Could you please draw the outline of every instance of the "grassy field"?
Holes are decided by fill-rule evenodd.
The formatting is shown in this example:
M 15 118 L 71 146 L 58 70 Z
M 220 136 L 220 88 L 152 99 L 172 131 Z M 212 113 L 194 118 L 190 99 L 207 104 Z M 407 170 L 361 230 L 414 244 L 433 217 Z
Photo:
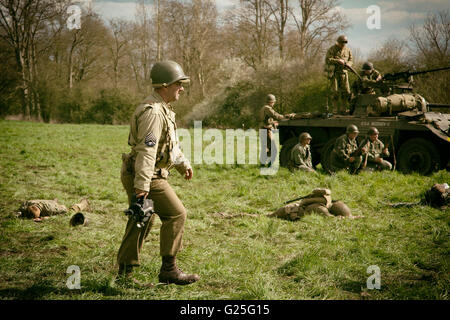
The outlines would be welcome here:
M 183 249 L 178 256 L 179 266 L 185 271 L 198 273 L 202 280 L 190 286 L 158 285 L 159 257 L 159 218 L 144 245 L 140 267 L 134 272 L 138 280 L 158 284 L 151 288 L 123 287 L 114 282 L 117 269 L 116 256 L 127 220 L 123 212 L 128 203 L 120 182 L 121 153 L 130 151 L 127 145 L 128 126 L 68 125 L 0 121 L 0 299 L 7 299 L 304 299 L 448 299 L 449 283 L 449 212 L 422 206 L 392 209 L 387 203 L 416 201 L 435 182 L 450 182 L 450 174 L 444 170 L 427 177 L 389 172 L 352 176 L 342 172 L 332 177 L 320 172 L 314 174 L 292 173 L 282 167 L 274 176 L 262 176 L 257 165 L 195 165 L 193 181 L 186 181 L 174 170 L 170 178 L 171 184 L 188 210 Z M 356 215 L 364 215 L 363 219 L 344 221 L 312 214 L 295 223 L 263 216 L 280 207 L 284 201 L 306 194 L 316 187 L 331 188 L 333 198 L 345 201 Z M 41 223 L 16 218 L 14 214 L 21 202 L 27 199 L 57 199 L 68 207 L 83 197 L 89 198 L 94 210 L 86 215 L 90 223 L 85 227 L 69 228 L 70 215 L 55 216 Z M 69 276 L 66 269 L 72 265 L 80 266 L 81 273 L 81 289 L 69 290 L 65 284 Z M 367 268 L 373 265 L 380 267 L 381 289 L 367 289 Z M 220 213 L 249 213 L 258 215 L 225 219 Z

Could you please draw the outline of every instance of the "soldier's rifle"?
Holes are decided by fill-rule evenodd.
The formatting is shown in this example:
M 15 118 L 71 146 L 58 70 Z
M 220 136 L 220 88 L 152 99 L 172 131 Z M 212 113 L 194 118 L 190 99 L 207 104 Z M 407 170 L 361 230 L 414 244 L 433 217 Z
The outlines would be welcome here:
M 304 196 L 303 196 L 290 200 L 289 200 L 285 202 L 284 203 L 284 204 L 288 204 L 299 200 L 306 199 L 304 198 L 308 197 L 308 195 Z
M 365 169 L 367 165 L 368 158 L 368 154 L 369 154 L 368 150 L 366 149 L 364 161 L 362 165 L 362 169 Z M 359 148 L 358 149 L 359 153 L 362 153 L 362 150 L 368 146 L 370 142 L 369 138 L 368 140 L 367 138 L 367 142 Z
M 394 81 L 402 79 L 406 81 L 407 82 L 409 82 L 409 78 L 412 76 L 422 74 L 439 71 L 450 69 L 450 65 L 449 67 L 446 67 L 433 69 L 418 71 L 408 71 L 410 70 L 394 73 L 390 73 L 386 74 L 383 76 L 383 80 L 388 81 Z
M 353 67 L 349 65 L 345 62 L 344 65 L 344 67 L 348 69 L 358 77 L 360 81 L 361 80 L 362 82 L 362 78 L 359 74 Z

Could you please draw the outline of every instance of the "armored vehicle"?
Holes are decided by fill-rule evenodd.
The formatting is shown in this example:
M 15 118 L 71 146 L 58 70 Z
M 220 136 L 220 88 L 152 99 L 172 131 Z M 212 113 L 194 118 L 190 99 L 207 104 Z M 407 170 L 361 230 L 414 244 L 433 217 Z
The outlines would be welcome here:
M 280 121 L 278 126 L 281 149 L 280 154 L 280 165 L 288 166 L 291 150 L 294 145 L 298 143 L 298 136 L 303 132 L 307 132 L 312 136 L 311 147 L 312 158 L 314 167 L 320 163 L 324 171 L 331 172 L 330 157 L 336 138 L 345 133 L 346 126 L 353 124 L 359 128 L 358 142 L 365 138 L 370 127 L 376 127 L 379 131 L 379 137 L 389 149 L 391 155 L 389 161 L 394 164 L 395 168 L 405 173 L 416 172 L 426 175 L 435 171 L 448 168 L 450 149 L 449 125 L 450 121 L 449 105 L 442 105 L 429 103 L 420 95 L 414 92 L 412 86 L 412 75 L 450 68 L 439 69 L 415 72 L 404 72 L 385 75 L 380 83 L 379 94 L 360 94 L 353 98 L 350 115 L 335 115 L 328 113 L 303 113 L 297 114 L 292 119 Z M 397 84 L 399 79 L 408 79 L 406 84 Z

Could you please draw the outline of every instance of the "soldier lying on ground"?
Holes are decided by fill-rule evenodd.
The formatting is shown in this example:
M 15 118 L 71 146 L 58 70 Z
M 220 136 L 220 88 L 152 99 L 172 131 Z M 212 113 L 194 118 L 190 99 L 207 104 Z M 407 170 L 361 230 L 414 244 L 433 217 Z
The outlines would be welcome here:
M 394 208 L 405 207 L 411 207 L 421 205 L 426 205 L 442 210 L 447 210 L 450 202 L 450 188 L 448 183 L 439 184 L 435 183 L 430 189 L 426 190 L 422 196 L 422 200 L 415 202 L 400 202 L 388 205 Z
M 300 199 L 299 201 L 292 203 L 280 208 L 267 216 L 276 217 L 293 221 L 297 220 L 308 214 L 317 213 L 324 215 L 328 217 L 347 218 L 354 219 L 363 217 L 361 216 L 353 216 L 350 209 L 344 202 L 337 200 L 333 201 L 331 198 L 331 192 L 329 189 L 320 188 L 314 189 L 312 193 Z
M 51 200 L 28 200 L 22 203 L 19 209 L 19 217 L 32 218 L 35 222 L 39 222 L 51 216 L 61 214 L 65 214 L 70 211 L 75 214 L 82 211 L 92 211 L 88 200 L 84 198 L 78 203 L 72 205 L 69 209 L 63 205 L 59 204 L 57 199 Z

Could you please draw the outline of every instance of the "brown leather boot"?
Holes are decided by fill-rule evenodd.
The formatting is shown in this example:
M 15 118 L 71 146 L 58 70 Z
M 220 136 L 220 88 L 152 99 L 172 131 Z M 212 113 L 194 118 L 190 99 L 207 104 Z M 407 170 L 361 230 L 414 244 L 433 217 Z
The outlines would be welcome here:
M 116 279 L 117 280 L 122 281 L 131 280 L 132 276 L 133 267 L 132 265 L 120 264 L 119 267 L 118 273 Z
M 176 266 L 176 260 L 174 256 L 162 256 L 162 265 L 159 276 L 159 281 L 163 283 L 174 283 L 178 285 L 185 285 L 190 284 L 199 280 L 201 278 L 196 274 L 186 274 Z
M 83 198 L 79 203 L 74 204 L 69 208 L 75 212 L 79 212 L 83 211 L 92 212 L 92 210 L 89 202 L 87 198 Z

